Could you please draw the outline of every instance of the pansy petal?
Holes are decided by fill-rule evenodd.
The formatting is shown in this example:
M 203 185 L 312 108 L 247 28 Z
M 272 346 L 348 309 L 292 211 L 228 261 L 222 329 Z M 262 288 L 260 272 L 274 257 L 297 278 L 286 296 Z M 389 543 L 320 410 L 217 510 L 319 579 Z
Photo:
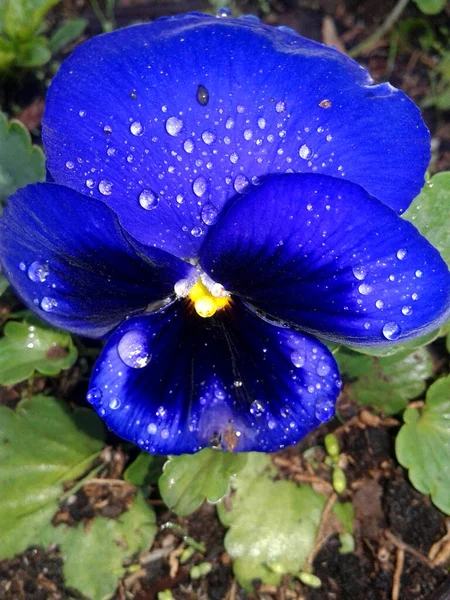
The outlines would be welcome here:
M 62 64 L 50 87 L 43 123 L 43 135 L 49 168 L 55 180 L 106 202 L 118 214 L 123 226 L 141 242 L 156 245 L 181 257 L 195 257 L 204 235 L 228 198 L 258 183 L 265 175 L 289 172 L 315 172 L 354 181 L 398 212 L 404 211 L 423 185 L 423 176 L 429 160 L 429 134 L 415 105 L 400 91 L 387 84 L 373 85 L 367 72 L 340 52 L 287 31 L 263 25 L 253 19 L 219 19 L 207 15 L 187 14 L 98 36 L 77 47 L 71 57 Z
M 84 335 L 94 337 L 102 336 L 122 321 L 127 315 L 142 311 L 151 303 L 164 300 L 173 293 L 174 283 L 190 274 L 191 266 L 159 249 L 145 247 L 129 238 L 121 229 L 115 214 L 101 202 L 86 197 L 68 188 L 54 184 L 46 183 L 32 185 L 22 189 L 10 198 L 0 222 L 0 253 L 2 270 L 24 303 L 45 320 L 56 326 Z
M 94 369 L 88 399 L 115 433 L 152 453 L 167 454 L 193 453 L 205 446 L 212 445 L 235 451 L 273 451 L 295 443 L 323 421 L 331 418 L 340 386 L 339 376 L 335 360 L 327 348 L 307 335 L 266 322 L 250 311 L 238 300 L 211 318 L 201 319 L 184 300 L 154 313 L 133 317 L 122 324 L 109 339 Z
M 232 204 L 206 239 L 201 251 L 200 260 L 203 269 L 230 292 L 240 295 L 259 309 L 275 317 L 295 324 L 306 331 L 333 341 L 358 345 L 373 345 L 399 342 L 437 327 L 448 318 L 450 309 L 450 274 L 438 251 L 408 222 L 399 217 L 389 208 L 352 183 L 320 175 L 285 175 L 275 177 Z

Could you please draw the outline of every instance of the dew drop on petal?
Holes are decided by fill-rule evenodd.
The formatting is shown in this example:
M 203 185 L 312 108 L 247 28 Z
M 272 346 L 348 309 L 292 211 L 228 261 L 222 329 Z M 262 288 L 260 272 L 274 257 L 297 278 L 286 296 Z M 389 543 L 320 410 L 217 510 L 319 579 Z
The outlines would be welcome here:
M 132 368 L 139 369 L 147 366 L 151 359 L 151 355 L 149 351 L 147 337 L 143 332 L 136 330 L 132 330 L 125 333 L 120 340 L 117 347 L 118 354 L 123 362 L 128 366 Z
M 380 299 L 375 302 L 376 309 L 377 308 L 381 310 L 384 308 L 384 302 Z
M 104 133 L 108 134 L 106 135 L 111 135 L 112 133 L 112 129 L 110 125 L 105 125 L 103 128 Z
M 21 271 L 25 271 L 26 269 L 26 264 L 24 262 L 20 262 L 19 264 L 19 268 Z
M 172 136 L 177 136 L 180 132 L 183 126 L 183 124 L 182 120 L 177 117 L 169 117 L 166 122 L 165 126 L 167 133 L 168 133 Z
M 370 285 L 363 283 L 358 288 L 359 293 L 363 295 L 367 295 L 371 293 L 373 288 Z
M 250 408 L 250 413 L 255 416 L 261 416 L 265 411 L 265 409 L 261 402 L 257 400 L 255 400 L 251 403 Z
M 93 189 L 95 186 L 95 181 L 92 179 L 90 178 L 85 181 L 86 188 L 87 186 L 89 189 Z
M 258 118 L 257 123 L 259 128 L 263 130 L 266 126 L 266 120 L 262 117 L 260 118 Z
M 201 217 L 203 222 L 207 225 L 212 225 L 216 223 L 218 215 L 218 211 L 216 207 L 211 203 L 206 203 L 203 207 L 201 211 Z
M 66 168 L 70 170 L 74 168 L 74 163 L 71 161 L 67 161 L 65 164 Z
M 413 293 L 411 296 L 411 297 L 413 300 L 417 300 L 419 296 L 418 295 L 417 293 Z
M 316 371 L 318 375 L 323 377 L 329 374 L 331 367 L 327 362 L 323 361 L 319 361 Z
M 165 428 L 161 430 L 160 435 L 162 439 L 168 439 L 169 435 L 169 430 L 166 428 Z
M 159 198 L 153 191 L 148 189 L 144 189 L 139 196 L 139 202 L 140 206 L 146 210 L 151 210 L 156 208 L 159 202 Z
M 226 122 L 225 125 L 226 128 L 228 129 L 232 129 L 235 123 L 233 118 L 231 117 L 229 117 Z
M 280 101 L 275 104 L 275 109 L 277 113 L 284 113 L 286 110 L 286 106 L 285 102 L 281 101 Z
M 400 329 L 399 325 L 394 322 L 389 322 L 383 325 L 382 332 L 384 337 L 389 340 L 395 340 L 399 338 L 401 333 L 401 329 Z
M 249 180 L 242 174 L 238 174 L 235 179 L 233 185 L 236 192 L 240 193 L 244 193 L 244 192 L 249 185 Z
M 182 203 L 183 205 L 184 200 L 184 196 L 182 194 L 178 194 L 176 197 L 176 202 L 181 205 Z
M 415 275 L 417 278 L 421 278 L 423 274 L 424 273 L 420 270 L 416 270 Z
M 205 194 L 207 187 L 207 182 L 204 176 L 199 176 L 194 180 L 193 185 L 193 190 L 195 195 L 200 198 Z
M 130 126 L 130 129 L 131 133 L 135 136 L 141 136 L 144 132 L 144 127 L 141 122 L 137 121 L 133 121 Z
M 253 135 L 253 133 L 251 129 L 245 129 L 244 132 L 244 139 L 248 141 L 252 139 Z
M 226 7 L 222 7 L 217 10 L 216 15 L 217 18 L 226 18 L 231 16 L 231 14 L 232 14 L 230 9 Z
M 361 281 L 365 279 L 366 275 L 366 273 L 365 269 L 361 266 L 355 266 L 353 267 L 352 268 L 352 272 L 354 276 L 356 279 Z
M 304 353 L 302 353 L 298 351 L 293 351 L 290 356 L 290 358 L 292 362 L 295 367 L 300 368 L 304 366 L 305 362 L 305 358 Z
M 44 282 L 47 278 L 49 274 L 49 268 L 46 263 L 42 263 L 38 261 L 35 261 L 28 266 L 27 274 L 30 280 L 34 282 Z
M 332 102 L 328 99 L 324 99 L 319 103 L 319 107 L 326 109 L 330 108 L 332 106 Z
M 106 196 L 111 195 L 112 191 L 113 184 L 107 180 L 104 180 L 104 179 L 99 182 L 98 187 L 99 191 L 101 194 Z
M 199 85 L 197 89 L 196 98 L 200 105 L 205 106 L 208 104 L 209 100 L 209 93 L 207 89 L 203 85 Z
M 40 305 L 42 310 L 46 312 L 50 312 L 55 308 L 59 305 L 58 304 L 56 300 L 52 298 L 48 297 L 44 297 L 41 301 Z
M 148 433 L 151 435 L 152 435 L 156 434 L 157 430 L 157 428 L 156 424 L 152 423 L 150 423 L 147 428 Z
M 216 135 L 213 131 L 209 130 L 205 130 L 201 135 L 202 139 L 205 144 L 210 145 L 215 141 L 216 137 Z
M 410 316 L 412 313 L 412 307 L 407 305 L 404 305 L 401 310 L 402 314 L 406 316 Z
M 184 150 L 189 154 L 193 152 L 194 148 L 194 144 L 192 139 L 188 138 L 188 140 L 187 138 L 183 144 L 183 146 Z
M 93 388 L 88 391 L 88 392 L 86 396 L 86 399 L 89 403 L 94 404 L 102 399 L 102 391 L 97 388 Z
M 110 399 L 109 404 L 109 408 L 113 410 L 117 410 L 121 405 L 120 399 L 116 397 L 114 397 Z
M 299 152 L 300 157 L 305 160 L 309 159 L 311 157 L 312 153 L 311 149 L 306 145 L 305 144 L 300 147 Z
M 330 420 L 334 415 L 335 410 L 334 403 L 326 397 L 320 397 L 316 400 L 315 407 L 315 416 L 319 421 L 324 422 Z
M 198 226 L 196 226 L 192 228 L 190 233 L 191 233 L 192 236 L 197 238 L 201 236 L 203 232 L 202 228 Z
M 407 250 L 405 249 L 399 249 L 396 254 L 396 255 L 399 260 L 403 260 L 406 256 L 407 254 Z
M 239 159 L 238 155 L 235 152 L 231 154 L 229 158 L 231 163 L 235 164 L 237 163 Z

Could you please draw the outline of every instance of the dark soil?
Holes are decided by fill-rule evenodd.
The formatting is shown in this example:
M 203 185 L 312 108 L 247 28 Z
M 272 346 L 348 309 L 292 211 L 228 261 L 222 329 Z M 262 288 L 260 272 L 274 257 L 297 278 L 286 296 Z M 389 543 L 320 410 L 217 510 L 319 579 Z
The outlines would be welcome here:
M 391 600 L 399 583 L 399 600 L 450 600 L 450 542 L 444 538 L 447 532 L 446 519 L 424 496 L 415 491 L 395 459 L 394 440 L 399 424 L 364 414 L 358 416 L 359 408 L 347 403 L 344 396 L 340 400 L 339 411 L 348 422 L 336 430 L 345 464 L 348 488 L 341 499 L 353 501 L 355 509 L 355 553 L 339 554 L 340 543 L 336 534 L 327 539 L 315 556 L 313 570 L 323 583 L 320 589 L 308 588 L 292 577 L 285 578 L 279 587 L 260 586 L 256 594 L 249 596 L 235 583 L 230 558 L 222 545 L 225 531 L 216 516 L 214 507 L 205 506 L 188 518 L 178 519 L 163 506 L 154 487 L 148 495 L 156 510 L 161 530 L 151 551 L 140 556 L 140 573 L 127 576 L 119 585 L 114 600 L 156 600 L 159 591 L 170 589 L 176 600 L 245 600 L 249 598 L 287 600 Z M 365 39 L 378 28 L 396 1 L 362 0 L 272 0 L 266 1 L 244 0 L 236 3 L 241 12 L 259 14 L 267 24 L 291 26 L 306 36 L 350 49 Z M 12 559 L 0 562 L 0 600 L 61 600 L 82 597 L 64 586 L 61 558 L 56 549 L 31 548 Z M 376 81 L 389 80 L 419 103 L 431 93 L 429 73 L 434 57 L 422 49 L 416 38 L 400 40 L 396 53 L 392 56 L 389 35 L 358 60 L 367 67 Z M 89 483 L 61 506 L 53 524 L 87 522 L 99 515 L 115 518 L 131 504 L 135 490 L 131 485 L 113 489 Z M 39 377 L 13 388 L 0 388 L 0 404 L 14 408 L 27 386 L 29 394 L 48 389 L 72 404 L 83 404 L 93 345 L 75 367 L 56 380 Z M 5 83 L 0 94 L 2 109 L 19 116 L 38 140 L 46 82 L 52 75 L 48 72 L 41 82 L 30 76 Z M 322 481 L 322 491 L 330 489 L 330 469 L 324 464 L 325 454 L 319 448 L 315 457 L 320 466 L 314 470 L 304 461 L 303 451 L 322 442 L 325 434 L 339 425 L 336 421 L 327 427 L 321 427 L 295 448 L 288 449 L 273 456 L 281 477 L 297 480 L 299 470 Z M 212 10 L 207 0 L 121 0 L 116 9 L 117 26 L 191 10 Z M 450 169 L 450 128 L 443 115 L 428 108 L 423 115 L 433 134 L 435 154 L 431 169 L 437 171 Z M 125 466 L 134 458 L 133 449 L 121 447 L 119 439 L 112 436 L 108 440 L 112 449 L 102 456 L 104 470 L 97 476 L 121 479 Z M 86 0 L 64 0 L 52 15 L 54 25 L 66 17 L 83 16 L 89 19 L 88 37 L 102 31 Z M 204 552 L 195 551 L 184 565 L 178 561 L 184 541 L 178 530 L 167 526 L 169 521 L 180 525 L 185 533 L 206 546 Z M 438 36 L 439 27 L 446 24 L 446 14 L 425 18 L 411 2 L 401 19 L 425 19 Z M 192 566 L 206 561 L 212 564 L 211 573 L 201 580 L 192 580 L 188 573 Z M 0 303 L 0 318 L 21 307 L 13 297 L 6 295 Z

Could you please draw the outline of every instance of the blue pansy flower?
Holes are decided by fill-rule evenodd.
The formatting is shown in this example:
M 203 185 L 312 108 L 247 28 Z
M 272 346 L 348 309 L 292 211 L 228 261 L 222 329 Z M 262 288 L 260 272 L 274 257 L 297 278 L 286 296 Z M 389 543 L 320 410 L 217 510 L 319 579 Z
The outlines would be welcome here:
M 51 182 L 29 186 L 12 196 L 1 222 L 1 266 L 24 303 L 48 322 L 84 336 L 107 339 L 92 376 L 88 399 L 114 432 L 151 452 L 166 454 L 192 453 L 209 444 L 236 451 L 272 451 L 294 443 L 332 415 L 340 384 L 338 370 L 330 350 L 317 338 L 345 344 L 370 346 L 397 343 L 435 328 L 449 316 L 450 273 L 436 250 L 407 222 L 399 217 L 421 188 L 429 157 L 429 134 L 414 103 L 388 84 L 375 85 L 361 67 L 338 51 L 303 38 L 290 30 L 266 27 L 253 18 L 222 19 L 200 14 L 187 14 L 99 36 L 78 47 L 61 68 L 50 87 L 43 124 L 43 136 Z

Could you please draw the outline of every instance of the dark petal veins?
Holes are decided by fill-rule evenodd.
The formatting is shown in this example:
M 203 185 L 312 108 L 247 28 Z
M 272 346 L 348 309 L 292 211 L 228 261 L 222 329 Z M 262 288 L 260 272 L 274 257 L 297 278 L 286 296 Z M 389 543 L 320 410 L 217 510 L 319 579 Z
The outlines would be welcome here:
M 329 350 L 318 341 L 301 333 L 271 324 L 257 317 L 238 300 L 210 319 L 202 319 L 190 310 L 187 301 L 180 301 L 159 312 L 131 318 L 120 326 L 108 341 L 95 367 L 88 398 L 109 427 L 120 436 L 137 444 L 151 453 L 168 454 L 194 453 L 206 445 L 216 445 L 228 450 L 243 451 L 274 451 L 297 442 L 321 422 L 331 418 L 340 384 L 337 366 Z
M 333 178 L 317 175 L 286 175 L 271 178 L 267 183 L 232 204 L 206 239 L 201 251 L 200 260 L 203 269 L 230 292 L 240 295 L 256 307 L 277 318 L 293 323 L 304 330 L 333 341 L 358 345 L 371 345 L 396 343 L 434 329 L 448 318 L 450 309 L 450 273 L 440 255 L 414 227 L 356 185 Z
M 76 48 L 72 56 L 63 63 L 49 90 L 43 126 L 43 134 L 49 169 L 57 182 L 104 201 L 117 213 L 123 226 L 141 242 L 157 246 L 181 257 L 196 256 L 204 236 L 228 198 L 257 184 L 270 173 L 301 172 L 325 174 L 355 182 L 398 212 L 404 211 L 423 185 L 423 176 L 429 160 L 429 134 L 415 105 L 401 92 L 386 84 L 374 86 L 366 71 L 339 51 L 248 19 L 217 19 L 207 15 L 187 14 L 98 36 Z
M 144 310 L 148 304 L 164 300 L 173 293 L 174 283 L 190 274 L 191 266 L 159 249 L 145 247 L 135 241 L 131 243 L 128 235 L 122 231 L 115 214 L 102 203 L 84 196 L 68 188 L 50 183 L 29 185 L 11 197 L 0 222 L 0 250 L 2 270 L 26 305 L 45 320 L 56 326 L 90 337 L 100 337 L 120 323 L 126 316 Z

